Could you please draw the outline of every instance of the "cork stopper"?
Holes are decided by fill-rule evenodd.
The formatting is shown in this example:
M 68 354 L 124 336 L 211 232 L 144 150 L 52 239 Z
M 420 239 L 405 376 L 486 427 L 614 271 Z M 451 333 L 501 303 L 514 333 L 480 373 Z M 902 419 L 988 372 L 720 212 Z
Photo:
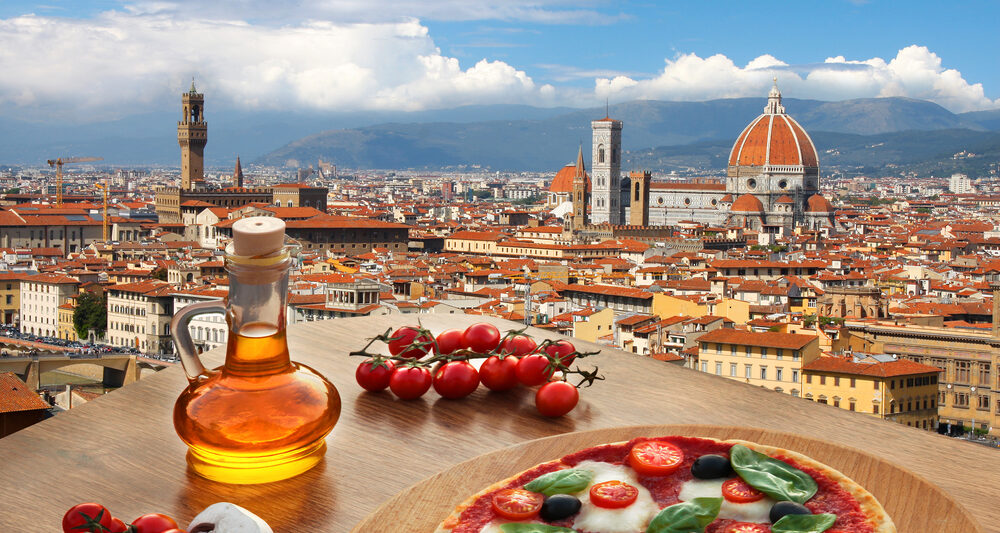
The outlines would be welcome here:
M 265 217 L 260 216 L 244 218 L 239 220 L 233 224 L 233 251 L 234 255 L 251 257 L 269 255 L 281 249 L 284 244 L 284 233 L 286 225 L 283 220 L 273 217 Z

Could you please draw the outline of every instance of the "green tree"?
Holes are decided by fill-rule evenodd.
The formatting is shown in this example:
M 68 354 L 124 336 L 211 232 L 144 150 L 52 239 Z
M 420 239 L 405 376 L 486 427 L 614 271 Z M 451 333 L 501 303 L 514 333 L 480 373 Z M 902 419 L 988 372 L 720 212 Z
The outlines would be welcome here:
M 160 267 L 152 271 L 151 276 L 154 280 L 155 279 L 163 281 L 167 281 L 167 277 L 168 273 L 166 268 Z
M 77 300 L 77 304 L 74 310 L 73 319 L 74 328 L 79 338 L 83 339 L 87 338 L 88 332 L 92 331 L 99 336 L 103 336 L 107 327 L 107 298 L 105 293 L 96 294 L 95 292 L 87 291 L 80 295 Z

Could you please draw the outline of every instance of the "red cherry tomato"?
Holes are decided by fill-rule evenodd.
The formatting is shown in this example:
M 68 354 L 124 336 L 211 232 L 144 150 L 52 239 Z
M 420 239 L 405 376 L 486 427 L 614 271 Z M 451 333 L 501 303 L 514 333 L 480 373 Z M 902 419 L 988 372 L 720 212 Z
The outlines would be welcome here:
M 502 517 L 511 520 L 526 520 L 535 517 L 539 512 L 544 501 L 544 495 L 523 489 L 504 489 L 493 494 L 492 501 L 492 507 L 494 511 Z
M 517 364 L 516 371 L 518 380 L 523 384 L 529 386 L 533 386 L 541 384 L 547 381 L 552 375 L 554 371 L 549 365 L 549 360 L 546 356 L 536 353 L 521 358 Z
M 178 528 L 177 524 L 173 519 L 166 515 L 158 513 L 152 513 L 143 515 L 133 521 L 131 525 L 136 533 L 163 533 L 169 530 Z
M 163 532 L 164 533 L 187 533 L 186 531 L 179 529 L 172 529 L 168 530 Z
M 65 533 L 78 533 L 103 532 L 112 525 L 113 518 L 110 512 L 102 505 L 95 503 L 84 503 L 73 506 L 69 509 L 63 517 L 62 528 Z
M 479 384 L 479 372 L 469 363 L 465 361 L 451 361 L 441 366 L 434 375 L 433 384 L 435 391 L 444 398 L 451 399 L 457 399 L 465 397 L 475 391 Z
M 538 389 L 535 399 L 536 407 L 542 416 L 553 417 L 557 417 L 565 415 L 573 409 L 577 404 L 579 400 L 579 393 L 577 388 L 571 384 L 564 381 L 555 381 L 547 383 Z
M 497 356 L 492 356 L 486 359 L 482 364 L 479 371 L 481 383 L 490 390 L 497 391 L 502 391 L 511 389 L 517 386 L 519 382 L 516 372 L 516 369 L 519 359 L 514 356 L 508 355 L 502 359 Z
M 390 378 L 389 389 L 399 398 L 405 400 L 416 399 L 423 395 L 431 386 L 432 378 L 429 370 L 425 368 L 403 366 L 396 369 Z
M 530 336 L 520 334 L 512 337 L 508 337 L 501 342 L 500 353 L 519 356 L 527 355 L 534 352 L 537 347 L 537 343 Z
M 768 525 L 759 523 L 741 522 L 735 522 L 726 527 L 723 533 L 770 533 L 771 529 Z
M 463 332 L 463 343 L 471 350 L 475 352 L 484 354 L 495 350 L 500 343 L 501 337 L 499 330 L 491 324 L 485 323 L 478 323 L 470 326 Z
M 121 520 L 117 518 L 112 518 L 112 524 L 109 528 L 109 533 L 126 533 L 128 530 L 128 525 Z
M 564 340 L 560 340 L 545 347 L 545 352 L 553 358 L 558 358 L 563 365 L 568 367 L 575 360 L 575 356 L 571 356 L 576 350 L 573 344 Z
M 389 351 L 392 355 L 407 358 L 419 359 L 428 353 L 432 347 L 432 339 L 426 335 L 422 335 L 418 329 L 410 326 L 404 326 L 393 332 L 390 336 L 391 339 L 388 344 Z
M 630 484 L 616 480 L 612 480 L 596 484 L 592 486 L 589 493 L 591 502 L 598 507 L 607 508 L 623 508 L 632 504 L 638 498 L 638 489 Z
M 356 380 L 360 386 L 369 391 L 376 392 L 386 389 L 389 385 L 391 376 L 395 368 L 395 364 L 390 360 L 385 360 L 376 366 L 371 359 L 367 359 L 359 365 L 356 371 Z
M 731 502 L 738 503 L 748 503 L 760 500 L 765 496 L 762 492 L 752 487 L 741 478 L 737 477 L 724 482 L 722 486 L 722 494 L 725 499 Z
M 437 335 L 435 338 L 437 346 L 436 353 L 445 355 L 450 354 L 460 349 L 466 348 L 463 339 L 463 330 L 455 329 L 449 329 Z
M 655 441 L 647 441 L 635 445 L 630 452 L 628 460 L 633 469 L 643 476 L 662 476 L 672 473 L 680 467 L 684 460 L 684 452 L 676 446 L 667 442 Z

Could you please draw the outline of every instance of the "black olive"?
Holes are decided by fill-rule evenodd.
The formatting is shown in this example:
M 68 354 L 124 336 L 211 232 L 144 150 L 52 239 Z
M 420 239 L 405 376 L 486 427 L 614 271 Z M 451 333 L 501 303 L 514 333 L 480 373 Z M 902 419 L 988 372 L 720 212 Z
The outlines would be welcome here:
M 694 477 L 701 479 L 716 479 L 730 477 L 733 473 L 732 467 L 729 459 L 723 456 L 714 454 L 707 454 L 699 457 L 694 461 L 691 467 L 691 472 Z
M 813 514 L 810 510 L 803 505 L 792 501 L 780 501 L 773 505 L 769 513 L 769 519 L 773 524 L 786 515 L 803 514 Z
M 579 512 L 581 508 L 581 501 L 577 498 L 571 495 L 563 494 L 556 494 L 545 498 L 540 511 L 540 517 L 546 521 L 558 521 L 569 517 Z

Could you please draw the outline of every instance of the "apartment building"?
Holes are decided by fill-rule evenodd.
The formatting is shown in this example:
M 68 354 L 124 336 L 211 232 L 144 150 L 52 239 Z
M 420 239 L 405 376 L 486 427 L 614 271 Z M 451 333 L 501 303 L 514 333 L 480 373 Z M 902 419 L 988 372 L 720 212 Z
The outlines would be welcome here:
M 80 283 L 78 279 L 68 276 L 52 274 L 38 274 L 24 277 L 21 282 L 21 295 L 19 304 L 20 328 L 22 333 L 44 336 L 57 337 L 59 332 L 59 307 L 78 294 Z
M 107 289 L 108 320 L 107 327 L 107 342 L 114 346 L 134 347 L 144 353 L 172 354 L 172 345 L 170 337 L 170 322 L 173 312 L 173 288 L 166 282 L 152 279 L 147 281 L 112 286 Z
M 803 366 L 813 361 L 820 356 L 819 343 L 817 336 L 772 332 L 754 332 L 725 328 L 719 328 L 704 334 L 699 338 L 698 367 L 700 371 L 726 377 L 800 397 L 802 393 L 801 375 Z

